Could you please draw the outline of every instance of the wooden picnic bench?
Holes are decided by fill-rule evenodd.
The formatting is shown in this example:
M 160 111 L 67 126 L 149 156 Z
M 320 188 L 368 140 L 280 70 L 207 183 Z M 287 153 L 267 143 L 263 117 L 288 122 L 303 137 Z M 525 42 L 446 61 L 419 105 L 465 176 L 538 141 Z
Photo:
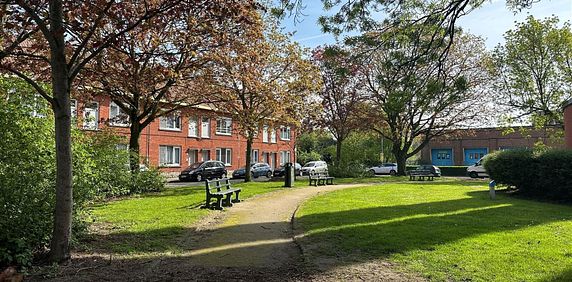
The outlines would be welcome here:
M 204 208 L 212 208 L 222 210 L 224 206 L 231 207 L 233 202 L 240 202 L 239 198 L 240 188 L 235 188 L 231 187 L 230 179 L 226 178 L 221 179 L 211 180 L 205 180 L 206 192 L 206 200 Z M 216 199 L 216 204 L 212 205 L 211 202 L 212 199 Z M 235 194 L 235 199 L 231 201 L 232 194 Z
M 327 172 L 323 173 L 320 173 L 312 175 L 309 175 L 309 183 L 310 187 L 313 183 L 315 185 L 313 186 L 324 185 L 333 185 L 333 180 L 336 178 L 329 176 Z
M 420 181 L 424 181 L 426 179 L 430 181 L 433 181 L 435 176 L 430 170 L 420 170 L 416 169 L 418 170 L 411 170 L 407 173 L 409 173 L 409 180 L 412 181 L 416 180 Z

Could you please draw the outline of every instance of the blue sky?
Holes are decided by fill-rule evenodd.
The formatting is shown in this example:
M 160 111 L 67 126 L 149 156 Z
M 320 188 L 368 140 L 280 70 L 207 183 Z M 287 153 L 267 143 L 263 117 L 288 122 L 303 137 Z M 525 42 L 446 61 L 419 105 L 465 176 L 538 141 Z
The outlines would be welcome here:
M 537 18 L 544 18 L 553 15 L 557 15 L 561 22 L 572 20 L 572 0 L 543 0 L 534 4 L 532 8 L 524 10 L 516 14 L 506 8 L 505 1 L 501 0 L 494 0 L 486 2 L 481 8 L 473 11 L 459 20 L 459 24 L 462 28 L 471 33 L 481 36 L 486 39 L 487 48 L 491 49 L 499 43 L 504 42 L 503 35 L 507 30 L 514 28 L 515 22 L 522 22 L 529 14 Z M 321 1 L 315 0 L 304 1 L 306 8 L 304 9 L 301 23 L 294 23 L 293 18 L 288 18 L 284 19 L 282 25 L 286 32 L 295 32 L 292 40 L 297 41 L 302 45 L 311 48 L 321 45 L 335 43 L 335 38 L 330 34 L 323 34 L 317 22 L 319 16 L 325 13 L 322 9 Z

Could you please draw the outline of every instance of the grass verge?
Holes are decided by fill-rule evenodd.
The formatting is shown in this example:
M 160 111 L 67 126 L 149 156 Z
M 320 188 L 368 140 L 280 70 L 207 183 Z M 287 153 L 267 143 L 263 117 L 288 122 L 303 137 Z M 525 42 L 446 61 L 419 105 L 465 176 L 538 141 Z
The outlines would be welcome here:
M 91 242 L 86 243 L 83 247 L 96 249 L 98 251 L 120 254 L 138 254 L 152 252 L 167 252 L 176 253 L 186 249 L 185 242 L 181 242 L 180 237 L 203 217 L 216 211 L 199 208 L 204 204 L 205 196 L 204 186 L 171 188 L 159 193 L 150 193 L 137 196 L 100 203 L 92 207 L 91 213 L 94 219 L 93 229 L 90 236 Z M 271 192 L 282 188 L 284 182 L 252 182 L 233 185 L 242 188 L 241 199 L 245 199 L 259 194 Z M 298 181 L 296 186 L 301 186 L 306 182 Z
M 357 263 L 380 259 L 396 262 L 406 271 L 417 273 L 431 280 L 442 281 L 572 281 L 572 207 L 512 198 L 499 193 L 496 200 L 489 200 L 486 183 L 467 181 L 461 182 L 443 180 L 436 182 L 394 183 L 333 192 L 310 200 L 302 206 L 297 215 L 297 226 L 303 230 L 305 235 L 301 241 L 306 248 L 310 259 L 333 259 L 339 264 Z

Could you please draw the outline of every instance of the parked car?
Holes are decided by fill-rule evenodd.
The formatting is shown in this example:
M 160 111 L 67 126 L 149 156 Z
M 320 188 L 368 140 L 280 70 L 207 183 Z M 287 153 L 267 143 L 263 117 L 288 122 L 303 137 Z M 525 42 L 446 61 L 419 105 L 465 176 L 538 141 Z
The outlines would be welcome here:
M 284 165 L 281 165 L 274 170 L 273 175 L 276 177 L 281 177 L 285 175 L 285 169 Z M 300 175 L 300 171 L 302 167 L 301 164 L 297 163 L 294 163 L 295 175 Z
M 421 165 L 417 167 L 416 170 L 423 170 L 428 171 L 436 177 L 440 177 L 441 175 L 440 167 L 439 169 L 437 166 L 431 165 Z
M 471 166 L 467 167 L 467 174 L 472 178 L 487 177 L 489 176 L 487 172 L 482 164 L 483 158 L 481 158 L 478 162 Z
M 267 178 L 271 178 L 272 176 L 272 170 L 270 166 L 268 164 L 264 163 L 255 163 L 251 164 L 251 174 L 253 178 L 256 178 L 260 176 L 266 176 Z M 232 178 L 245 178 L 246 172 L 245 168 L 243 167 L 234 171 L 232 175 Z
M 181 172 L 179 176 L 179 181 L 203 181 L 204 179 L 223 178 L 227 176 L 227 171 L 224 163 L 219 161 L 209 160 L 210 161 L 200 162 L 194 163 Z
M 300 171 L 300 175 L 312 175 L 320 173 L 327 173 L 328 171 L 328 167 L 326 162 L 324 161 L 311 161 L 306 164 L 302 167 Z
M 379 165 L 369 168 L 368 171 L 372 174 L 383 174 L 396 175 L 397 171 L 398 171 L 398 167 L 396 163 L 383 163 Z

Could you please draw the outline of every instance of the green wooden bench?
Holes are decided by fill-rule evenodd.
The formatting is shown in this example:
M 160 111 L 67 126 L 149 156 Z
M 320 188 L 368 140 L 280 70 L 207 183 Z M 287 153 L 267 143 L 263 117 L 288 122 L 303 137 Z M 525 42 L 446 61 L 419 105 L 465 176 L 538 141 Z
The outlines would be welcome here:
M 206 192 L 206 200 L 204 208 L 213 208 L 218 210 L 222 210 L 224 205 L 226 207 L 231 207 L 233 202 L 240 202 L 239 195 L 242 189 L 238 188 L 234 188 L 231 186 L 230 179 L 226 178 L 221 179 L 211 180 L 205 180 Z M 211 203 L 212 199 L 216 199 L 216 203 L 214 205 Z M 234 193 L 236 198 L 233 201 L 231 198 Z
M 407 173 L 409 173 L 409 180 L 412 181 L 416 180 L 420 181 L 424 181 L 426 179 L 430 181 L 433 181 L 435 176 L 430 170 L 411 170 Z
M 309 175 L 309 184 L 310 186 L 315 185 L 313 186 L 324 185 L 333 185 L 333 180 L 336 178 L 329 176 L 327 172 L 324 173 L 320 173 L 312 175 Z

